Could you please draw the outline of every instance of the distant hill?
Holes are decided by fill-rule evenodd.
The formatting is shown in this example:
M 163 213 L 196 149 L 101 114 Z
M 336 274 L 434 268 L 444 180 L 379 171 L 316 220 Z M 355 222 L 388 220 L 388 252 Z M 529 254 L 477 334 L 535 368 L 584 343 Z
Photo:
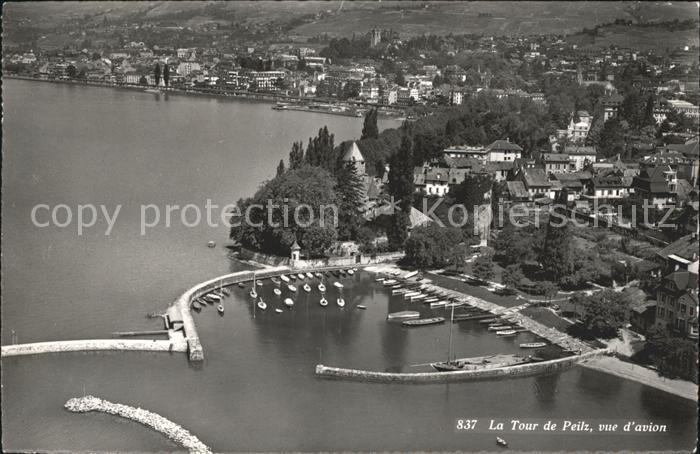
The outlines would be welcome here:
M 288 34 L 311 37 L 324 33 L 336 36 L 350 36 L 354 33 L 364 33 L 374 28 L 393 28 L 405 36 L 424 34 L 472 33 L 492 35 L 565 34 L 572 33 L 620 18 L 641 21 L 683 20 L 698 16 L 698 5 L 693 2 L 503 2 L 395 2 L 299 1 L 275 2 L 208 2 L 176 1 L 130 2 L 116 1 L 112 2 L 27 2 L 7 3 L 3 5 L 3 29 L 12 36 L 15 28 L 30 28 L 34 30 L 45 30 L 74 24 L 97 25 L 106 19 L 115 22 L 142 23 L 148 21 L 171 21 L 183 26 L 204 24 L 208 22 L 288 25 Z

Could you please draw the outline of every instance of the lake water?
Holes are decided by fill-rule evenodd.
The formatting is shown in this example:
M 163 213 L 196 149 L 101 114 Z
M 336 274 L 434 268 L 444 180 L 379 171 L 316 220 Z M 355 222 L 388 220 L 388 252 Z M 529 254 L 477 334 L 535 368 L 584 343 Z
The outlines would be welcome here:
M 7 450 L 86 450 L 169 451 L 178 448 L 160 435 L 135 424 L 101 414 L 75 415 L 61 408 L 67 399 L 87 393 L 152 410 L 188 428 L 216 451 L 423 450 L 494 450 L 494 434 L 454 432 L 455 418 L 525 418 L 650 421 L 668 425 L 668 433 L 652 435 L 610 435 L 507 434 L 512 450 L 634 449 L 690 449 L 695 439 L 695 404 L 633 382 L 581 368 L 549 376 L 455 384 L 393 385 L 325 380 L 313 376 L 316 363 L 381 370 L 422 370 L 409 365 L 443 359 L 447 353 L 448 325 L 409 329 L 385 322 L 387 312 L 404 309 L 406 305 L 364 273 L 344 280 L 347 308 L 319 307 L 317 292 L 298 294 L 296 308 L 279 315 L 271 310 L 254 314 L 245 290 L 235 288 L 222 318 L 209 307 L 196 317 L 207 360 L 202 365 L 190 365 L 183 354 L 120 353 L 58 354 L 2 360 L 3 447 Z M 206 98 L 155 95 L 137 92 L 10 80 L 4 82 L 2 250 L 2 344 L 11 343 L 13 330 L 18 342 L 108 337 L 115 330 L 160 329 L 160 324 L 144 315 L 164 308 L 187 287 L 210 277 L 239 269 L 222 247 L 206 248 L 206 241 L 226 242 L 226 226 L 188 228 L 178 221 L 141 231 L 140 205 L 194 204 L 203 208 L 207 200 L 220 206 L 251 194 L 263 180 L 272 176 L 294 140 L 306 140 L 326 123 L 338 141 L 360 136 L 362 119 L 270 110 L 270 105 Z M 40 203 L 54 205 L 104 204 L 111 213 L 118 204 L 122 207 L 109 237 L 104 219 L 78 236 L 77 226 L 37 228 L 30 221 L 31 208 Z M 515 341 L 491 336 L 477 323 L 460 323 L 454 329 L 456 354 L 466 356 L 517 351 Z M 266 282 L 265 297 L 272 307 L 279 304 Z M 352 308 L 365 303 L 366 312 Z

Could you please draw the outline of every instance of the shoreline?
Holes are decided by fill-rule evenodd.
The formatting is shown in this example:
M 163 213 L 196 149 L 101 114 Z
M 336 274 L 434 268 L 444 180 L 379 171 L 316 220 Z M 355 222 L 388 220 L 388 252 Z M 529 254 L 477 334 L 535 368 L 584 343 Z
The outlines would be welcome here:
M 243 90 L 203 89 L 147 86 L 141 85 L 69 80 L 49 79 L 17 75 L 3 75 L 3 79 L 19 80 L 86 87 L 97 87 L 133 91 L 144 93 L 148 90 L 160 90 L 160 94 L 207 97 L 266 104 L 291 103 L 299 103 L 298 108 L 281 109 L 311 113 L 346 116 L 353 118 L 363 118 L 353 114 L 319 110 L 310 110 L 305 107 L 310 103 L 337 103 L 338 99 L 328 98 L 314 98 L 270 93 L 252 92 Z M 355 101 L 339 104 L 346 107 L 355 108 L 361 107 L 370 108 L 377 108 L 379 116 L 386 120 L 400 120 L 407 115 L 403 108 L 381 105 L 373 103 Z
M 614 357 L 600 357 L 591 359 L 580 364 L 582 366 L 597 371 L 606 373 L 635 382 L 696 402 L 698 401 L 698 385 L 688 381 L 675 379 L 668 379 L 661 376 L 653 370 L 635 364 L 622 361 Z

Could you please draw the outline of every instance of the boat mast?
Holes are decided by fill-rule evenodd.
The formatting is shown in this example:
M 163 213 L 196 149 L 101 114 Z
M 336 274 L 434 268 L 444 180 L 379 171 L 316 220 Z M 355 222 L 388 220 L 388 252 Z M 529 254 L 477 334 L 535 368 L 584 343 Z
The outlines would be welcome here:
M 450 328 L 449 339 L 448 354 L 447 362 L 448 364 L 451 360 L 452 354 L 452 333 L 454 322 L 453 323 L 454 311 L 454 302 L 451 308 Z

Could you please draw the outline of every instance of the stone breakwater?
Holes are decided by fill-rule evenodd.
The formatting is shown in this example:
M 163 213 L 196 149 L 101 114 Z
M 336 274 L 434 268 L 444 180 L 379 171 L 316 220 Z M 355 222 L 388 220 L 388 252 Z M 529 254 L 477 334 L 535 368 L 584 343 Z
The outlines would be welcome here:
M 77 340 L 65 341 L 43 342 L 2 346 L 2 357 L 18 356 L 26 355 L 82 351 L 151 351 L 174 352 L 187 352 L 187 344 L 183 341 L 136 339 L 131 340 L 117 339 L 94 339 L 92 340 Z
M 553 373 L 567 369 L 587 359 L 595 358 L 609 353 L 607 349 L 599 349 L 580 355 L 529 364 L 493 368 L 462 371 L 434 372 L 402 373 L 394 373 L 331 367 L 320 364 L 316 366 L 315 374 L 322 377 L 344 379 L 358 381 L 368 381 L 390 383 L 434 383 L 502 378 L 510 378 Z
M 191 453 L 203 453 L 210 454 L 212 451 L 195 436 L 185 429 L 169 420 L 153 412 L 143 409 L 115 403 L 92 396 L 84 396 L 86 397 L 73 398 L 67 401 L 64 406 L 69 411 L 77 413 L 83 413 L 93 411 L 97 411 L 121 417 L 138 422 L 155 430 L 162 433 L 175 442 L 183 446 Z

